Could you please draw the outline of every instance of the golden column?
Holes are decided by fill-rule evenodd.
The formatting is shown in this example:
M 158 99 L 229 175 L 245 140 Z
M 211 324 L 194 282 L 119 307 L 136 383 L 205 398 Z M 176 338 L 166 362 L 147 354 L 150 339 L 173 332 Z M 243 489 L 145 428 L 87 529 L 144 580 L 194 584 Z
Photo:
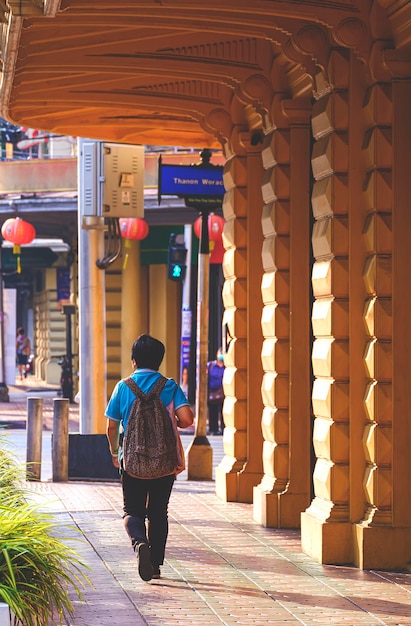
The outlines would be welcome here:
M 286 527 L 299 527 L 301 510 L 308 505 L 310 496 L 310 425 L 309 276 L 310 243 L 309 172 L 310 121 L 311 106 L 309 100 L 300 101 L 282 101 L 282 110 L 287 116 L 276 120 L 277 128 L 267 135 L 262 155 L 265 172 L 263 188 L 264 206 L 262 218 L 262 227 L 265 238 L 263 248 L 264 273 L 261 287 L 264 306 L 262 317 L 263 344 L 262 357 L 264 372 L 262 395 L 264 406 L 262 417 L 264 478 L 254 490 L 254 519 L 267 526 Z
M 262 256 L 258 252 L 263 247 L 263 235 L 261 225 L 261 209 L 263 204 L 261 186 L 261 181 L 264 173 L 261 156 L 261 144 L 252 145 L 250 141 L 252 134 L 244 133 L 240 138 L 246 150 L 247 176 L 247 202 L 248 206 L 247 229 L 247 295 L 247 446 L 247 461 L 237 480 L 238 490 L 238 500 L 242 502 L 252 502 L 253 494 L 253 488 L 260 482 L 263 470 L 262 458 L 263 438 L 261 428 L 261 416 L 263 409 L 261 393 L 261 383 L 263 375 L 263 369 L 261 356 L 263 343 L 261 324 L 263 305 L 261 297 L 261 279 L 263 272 Z
M 247 458 L 247 276 L 247 193 L 246 185 L 247 179 L 245 158 L 231 153 L 224 167 L 224 183 L 226 192 L 224 197 L 223 210 L 226 221 L 223 236 L 223 242 L 226 250 L 223 262 L 223 269 L 225 280 L 222 293 L 225 310 L 223 323 L 227 326 L 230 342 L 225 359 L 224 386 L 225 397 L 223 410 L 225 426 L 224 435 L 224 458 L 216 469 L 215 474 L 217 495 L 227 501 L 237 501 L 238 497 L 237 474 L 242 470 Z
M 315 181 L 312 196 L 312 204 L 315 221 L 312 236 L 314 260 L 312 279 L 314 300 L 312 314 L 314 341 L 312 355 L 314 380 L 312 394 L 313 411 L 315 416 L 313 438 L 316 460 L 313 477 L 315 497 L 307 511 L 302 514 L 301 521 L 303 550 L 323 563 L 342 563 L 351 561 L 351 528 L 349 514 L 350 488 L 349 404 L 350 384 L 349 353 L 349 313 L 348 182 L 348 141 L 349 50 L 332 50 L 327 70 L 331 81 L 336 81 L 337 87 L 332 90 L 328 82 L 317 82 L 317 100 L 314 105 L 312 124 L 315 142 L 312 155 L 312 168 Z
M 380 65 L 373 68 L 377 81 L 369 88 L 364 108 L 369 124 L 364 142 L 368 171 L 365 188 L 369 211 L 363 228 L 368 255 L 363 274 L 367 292 L 367 298 L 364 309 L 364 320 L 368 337 L 365 353 L 365 363 L 368 381 L 364 400 L 367 418 L 363 435 L 366 463 L 363 483 L 366 496 L 366 509 L 364 517 L 356 527 L 358 559 L 357 565 L 364 568 L 407 568 L 411 558 L 411 491 L 409 478 L 411 470 L 410 454 L 411 438 L 409 426 L 409 408 L 411 404 L 410 367 L 409 353 L 411 341 L 409 318 L 409 307 L 411 300 L 411 286 L 409 278 L 409 235 L 411 228 L 409 205 L 411 193 L 409 166 L 411 155 L 411 128 L 409 122 L 409 108 L 411 104 L 411 67 L 405 56 L 388 50 Z

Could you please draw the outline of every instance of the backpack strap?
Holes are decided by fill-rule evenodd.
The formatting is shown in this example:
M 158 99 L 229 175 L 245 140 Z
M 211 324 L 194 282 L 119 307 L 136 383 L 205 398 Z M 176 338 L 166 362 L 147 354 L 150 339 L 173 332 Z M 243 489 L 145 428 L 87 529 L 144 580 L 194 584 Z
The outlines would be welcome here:
M 131 377 L 130 377 L 123 379 L 123 381 L 137 397 L 141 398 L 143 393 L 135 382 Z
M 149 393 L 155 393 L 159 395 L 160 395 L 168 379 L 163 376 L 160 376 L 160 377 Z
M 142 399 L 153 393 L 157 395 L 160 395 L 168 379 L 163 376 L 161 376 L 152 388 L 147 394 L 143 393 L 139 387 L 131 377 L 126 378 L 122 380 L 131 390 L 136 396 Z

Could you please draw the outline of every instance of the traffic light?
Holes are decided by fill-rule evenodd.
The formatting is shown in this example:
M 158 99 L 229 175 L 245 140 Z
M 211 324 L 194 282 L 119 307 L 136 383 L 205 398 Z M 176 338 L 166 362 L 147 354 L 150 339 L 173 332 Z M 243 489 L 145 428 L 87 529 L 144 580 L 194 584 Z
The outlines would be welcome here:
M 168 278 L 175 281 L 180 281 L 184 280 L 186 272 L 186 262 L 187 250 L 184 245 L 184 235 L 175 235 L 173 232 L 170 236 L 168 251 Z

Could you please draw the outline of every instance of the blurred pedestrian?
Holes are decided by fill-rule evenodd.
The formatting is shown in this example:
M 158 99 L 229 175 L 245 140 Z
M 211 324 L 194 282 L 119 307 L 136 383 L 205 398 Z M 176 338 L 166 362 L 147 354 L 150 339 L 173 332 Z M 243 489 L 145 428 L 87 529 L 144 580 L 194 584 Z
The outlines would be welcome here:
M 224 398 L 223 381 L 223 376 L 225 368 L 224 361 L 224 356 L 221 348 L 219 348 L 216 354 L 216 359 L 207 363 L 208 412 L 209 432 L 210 435 L 218 435 L 223 433 L 224 429 L 224 423 L 222 411 Z
M 20 326 L 17 330 L 16 347 L 16 355 L 17 365 L 21 382 L 25 376 L 26 377 L 27 373 L 26 369 L 29 355 L 30 357 L 31 350 L 31 346 L 29 338 L 25 334 L 24 328 Z

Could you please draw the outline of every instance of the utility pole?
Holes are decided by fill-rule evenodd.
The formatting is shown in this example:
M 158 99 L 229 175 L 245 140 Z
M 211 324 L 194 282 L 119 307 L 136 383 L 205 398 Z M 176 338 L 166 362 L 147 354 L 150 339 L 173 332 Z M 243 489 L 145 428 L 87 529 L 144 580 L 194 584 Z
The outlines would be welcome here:
M 79 183 L 78 231 L 79 251 L 79 338 L 80 366 L 79 370 L 80 386 L 80 434 L 104 434 L 106 423 L 104 413 L 106 402 L 106 324 L 105 301 L 105 273 L 96 267 L 96 262 L 104 253 L 104 219 L 100 214 L 101 199 L 100 158 L 100 142 L 79 137 L 78 179 Z
M 212 459 L 213 451 L 206 435 L 207 413 L 207 377 L 208 341 L 209 275 L 209 253 L 208 210 L 204 209 L 200 212 L 201 222 L 201 234 L 198 261 L 197 315 L 197 335 L 196 368 L 197 377 L 196 386 L 196 428 L 194 438 L 187 450 L 187 471 L 189 480 L 212 480 Z
M 208 219 L 209 213 L 221 205 L 224 193 L 222 174 L 222 167 L 211 164 L 212 151 L 206 148 L 201 151 L 201 163 L 187 166 L 174 166 L 163 164 L 160 157 L 159 164 L 159 171 L 158 200 L 160 204 L 162 194 L 171 195 L 177 195 L 184 198 L 186 206 L 198 209 L 201 220 L 201 230 L 198 260 L 196 345 L 196 427 L 194 439 L 187 449 L 187 467 L 188 479 L 207 480 L 212 480 L 212 449 L 206 435 L 208 387 L 207 374 L 209 318 L 209 242 Z
M 201 231 L 198 262 L 197 311 L 196 390 L 196 428 L 194 438 L 187 451 L 187 472 L 189 480 L 212 480 L 212 465 L 213 451 L 206 435 L 208 401 L 208 386 L 207 371 L 209 332 L 209 278 L 210 256 L 208 221 L 209 214 L 215 207 L 221 205 L 218 192 L 214 197 L 201 197 L 186 198 L 186 203 L 198 209 L 201 220 Z M 201 163 L 198 167 L 209 172 L 218 171 L 218 166 L 214 166 L 210 161 L 212 154 L 211 150 L 205 148 L 201 153 Z M 223 195 L 223 187 L 216 185 L 217 190 Z
M 186 368 L 187 372 L 187 378 L 190 364 L 190 344 L 192 325 L 192 312 L 190 308 L 191 278 L 191 270 L 192 266 L 191 262 L 192 252 L 192 225 L 184 225 L 184 244 L 187 251 L 186 274 L 183 282 L 182 299 L 181 322 L 181 338 L 180 361 L 180 385 L 185 384 L 188 386 L 185 390 L 189 398 L 189 386 L 188 381 L 183 381 L 183 373 Z
M 73 375 L 73 370 L 72 363 L 73 359 L 72 346 L 72 323 L 71 316 L 75 314 L 75 305 L 63 305 L 62 313 L 66 316 L 66 353 L 62 363 L 62 375 L 61 380 L 62 386 L 63 398 L 69 399 L 70 404 L 74 402 Z
M 2 254 L 2 241 L 0 238 L 0 330 L 1 352 L 1 369 L 0 374 L 1 378 L 0 383 L 0 402 L 9 402 L 9 395 L 8 388 L 6 383 L 5 368 L 5 347 L 4 343 L 5 339 L 4 324 L 4 308 L 3 277 Z

